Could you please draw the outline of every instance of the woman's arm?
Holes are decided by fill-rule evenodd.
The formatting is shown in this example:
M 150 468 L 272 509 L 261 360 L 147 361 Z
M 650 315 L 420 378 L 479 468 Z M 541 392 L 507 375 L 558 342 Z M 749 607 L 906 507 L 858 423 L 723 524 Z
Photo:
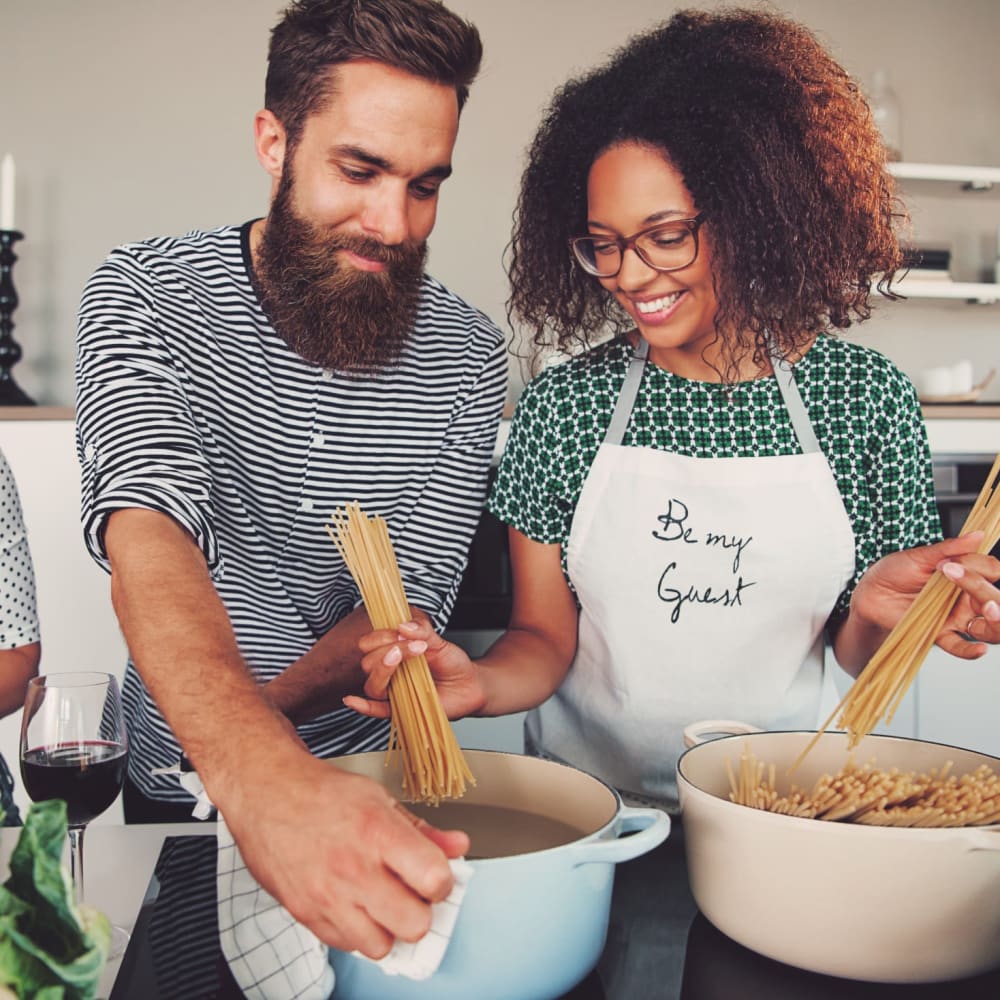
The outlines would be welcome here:
M 364 637 L 359 644 L 364 654 L 361 664 L 368 675 L 365 698 L 347 697 L 344 703 L 364 714 L 387 718 L 390 709 L 385 699 L 389 680 L 404 657 L 425 653 L 447 716 L 454 719 L 470 715 L 497 716 L 534 708 L 551 695 L 565 678 L 576 650 L 578 615 L 577 605 L 561 570 L 561 545 L 536 542 L 511 527 L 509 537 L 513 579 L 513 605 L 509 627 L 479 660 L 471 660 L 460 648 L 436 635 L 426 621 L 404 623 L 397 632 L 382 630 Z
M 477 714 L 487 716 L 503 715 L 535 707 L 555 692 L 567 674 L 576 650 L 579 610 L 561 569 L 561 545 L 539 543 L 512 528 L 508 530 L 513 580 L 513 598 L 511 620 L 507 630 L 478 661 L 484 695 L 483 705 Z

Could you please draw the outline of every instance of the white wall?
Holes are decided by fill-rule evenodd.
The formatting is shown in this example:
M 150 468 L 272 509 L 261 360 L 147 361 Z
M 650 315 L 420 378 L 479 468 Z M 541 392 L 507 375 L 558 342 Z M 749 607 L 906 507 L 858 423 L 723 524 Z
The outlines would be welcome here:
M 83 543 L 79 517 L 80 486 L 72 420 L 0 422 L 0 445 L 17 479 L 36 575 L 38 607 L 42 633 L 42 672 L 47 673 L 83 670 L 109 672 L 121 679 L 126 661 L 126 649 L 110 602 L 109 577 L 92 561 Z M 20 712 L 0 721 L 0 750 L 16 775 Z M 118 803 L 96 821 L 111 822 L 121 819 Z M 22 807 L 29 803 L 18 782 L 15 798 Z
M 0 0 L 0 154 L 9 150 L 17 160 L 17 226 L 26 234 L 14 272 L 20 298 L 15 333 L 26 354 L 14 373 L 24 388 L 41 402 L 71 403 L 74 317 L 83 282 L 113 245 L 134 239 L 241 221 L 266 212 L 268 185 L 253 156 L 251 123 L 262 97 L 267 37 L 283 0 Z M 504 325 L 505 278 L 501 267 L 524 150 L 551 90 L 571 73 L 583 70 L 636 31 L 668 16 L 678 5 L 654 0 L 452 0 L 452 7 L 477 23 L 486 43 L 485 63 L 463 121 L 453 178 L 446 183 L 429 266 L 440 277 Z M 880 65 L 887 69 L 904 107 L 904 156 L 912 160 L 1000 166 L 1000 58 L 1000 4 L 993 0 L 786 0 L 776 6 L 811 25 L 864 85 Z M 1000 308 L 914 302 L 888 307 L 859 334 L 911 372 L 964 355 L 973 360 L 977 375 L 996 362 Z M 923 198 L 913 204 L 921 237 L 954 241 L 960 277 L 978 278 L 993 256 L 1000 211 L 1000 192 L 963 198 Z M 1000 399 L 1000 382 L 994 383 L 987 398 Z

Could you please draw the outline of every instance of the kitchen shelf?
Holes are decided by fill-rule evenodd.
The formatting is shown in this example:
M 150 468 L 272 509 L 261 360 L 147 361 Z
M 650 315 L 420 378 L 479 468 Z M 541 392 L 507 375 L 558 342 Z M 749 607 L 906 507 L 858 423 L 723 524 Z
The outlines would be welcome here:
M 994 283 L 957 282 L 939 279 L 922 280 L 914 276 L 915 272 L 910 273 L 896 280 L 893 284 L 893 289 L 908 298 L 931 298 L 964 301 L 962 302 L 988 305 L 1000 302 L 1000 284 Z
M 43 405 L 34 406 L 0 406 L 0 421 L 11 420 L 41 421 L 56 420 L 73 420 L 75 415 L 74 407 Z
M 976 166 L 953 164 L 934 164 L 900 161 L 888 163 L 889 172 L 900 181 L 907 192 L 916 195 L 933 195 L 950 197 L 956 194 L 974 196 L 1000 197 L 1000 167 Z M 1000 303 L 1000 283 L 986 282 L 959 282 L 940 279 L 921 279 L 917 268 L 894 282 L 894 289 L 909 299 L 936 299 L 988 305 Z
M 964 192 L 1000 196 L 1000 167 L 969 166 L 965 165 L 916 163 L 903 161 L 889 163 L 888 168 L 890 173 L 905 184 L 906 189 L 918 193 L 929 193 L 946 194 L 941 189 L 945 184 Z

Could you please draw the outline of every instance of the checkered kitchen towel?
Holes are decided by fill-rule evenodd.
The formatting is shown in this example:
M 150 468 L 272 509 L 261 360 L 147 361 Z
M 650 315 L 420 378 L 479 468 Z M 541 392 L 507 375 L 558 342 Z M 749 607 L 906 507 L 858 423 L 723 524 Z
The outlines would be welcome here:
M 236 982 L 249 1000 L 328 1000 L 334 989 L 334 972 L 328 961 L 328 948 L 261 887 L 247 869 L 221 814 L 217 824 L 218 853 L 217 868 L 218 915 L 221 947 Z M 475 868 L 462 859 L 450 861 L 456 884 L 447 899 L 432 906 L 432 929 L 417 943 L 396 942 L 388 955 L 377 963 L 386 974 L 425 980 L 437 970 L 450 940 L 466 888 Z M 180 775 L 181 784 L 198 799 L 194 815 L 204 819 L 213 809 L 194 771 Z

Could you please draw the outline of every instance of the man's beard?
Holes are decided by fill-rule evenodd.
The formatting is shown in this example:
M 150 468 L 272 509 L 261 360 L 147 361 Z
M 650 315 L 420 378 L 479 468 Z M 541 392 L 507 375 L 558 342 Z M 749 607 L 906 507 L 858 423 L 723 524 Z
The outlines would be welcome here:
M 426 250 L 426 243 L 391 246 L 350 234 L 325 233 L 295 213 L 291 203 L 294 184 L 287 159 L 285 170 L 273 201 L 255 262 L 255 280 L 263 308 L 279 336 L 304 360 L 324 368 L 362 374 L 386 368 L 398 358 L 409 338 L 418 307 Z M 386 264 L 383 271 L 363 271 L 339 260 L 337 250 L 348 250 L 360 256 Z

